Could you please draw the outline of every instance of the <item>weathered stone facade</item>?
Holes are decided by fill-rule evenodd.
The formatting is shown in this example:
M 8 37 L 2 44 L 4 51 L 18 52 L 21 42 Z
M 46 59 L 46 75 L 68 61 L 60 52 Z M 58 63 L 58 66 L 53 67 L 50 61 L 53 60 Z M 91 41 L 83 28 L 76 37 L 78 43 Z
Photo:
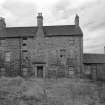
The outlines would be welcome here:
M 39 63 L 41 62 L 45 64 L 46 68 L 46 70 L 48 70 L 49 71 L 52 67 L 54 70 L 54 66 L 58 67 L 62 65 L 65 69 L 65 73 L 68 74 L 68 72 L 67 67 L 69 66 L 73 67 L 73 71 L 76 73 L 80 73 L 81 67 L 81 43 L 80 43 L 82 38 L 80 37 L 74 37 L 70 36 L 72 37 L 52 37 L 48 38 L 47 36 L 45 39 L 45 37 L 37 39 L 37 37 L 34 39 L 27 39 L 26 43 L 27 53 L 29 53 L 29 55 L 31 59 L 32 63 L 34 66 Z
M 2 63 L 1 68 L 5 68 L 6 71 L 10 73 L 8 74 L 11 75 L 17 72 L 18 73 L 14 75 L 17 75 L 19 73 L 19 69 L 20 59 L 20 44 L 19 46 L 20 39 L 16 38 L 10 39 L 12 38 L 5 38 L 7 39 L 4 38 L 0 40 L 1 44 L 0 48 L 0 52 L 3 60 L 3 65 Z
M 55 26 L 43 26 L 43 17 L 41 13 L 39 13 L 37 19 L 37 27 L 13 27 L 7 28 L 6 26 L 1 29 L 0 40 L 1 43 L 0 48 L 1 57 L 2 57 L 4 64 L 2 64 L 0 68 L 4 70 L 5 70 L 11 74 L 12 74 L 13 71 L 16 75 L 32 75 L 36 77 L 48 77 L 55 76 L 62 77 L 67 76 L 65 77 L 75 76 L 79 76 L 82 72 L 83 63 L 82 59 L 83 55 L 83 34 L 79 26 L 79 18 L 80 17 L 76 16 L 75 21 L 75 25 Z M 6 53 L 7 55 L 7 61 L 6 58 Z

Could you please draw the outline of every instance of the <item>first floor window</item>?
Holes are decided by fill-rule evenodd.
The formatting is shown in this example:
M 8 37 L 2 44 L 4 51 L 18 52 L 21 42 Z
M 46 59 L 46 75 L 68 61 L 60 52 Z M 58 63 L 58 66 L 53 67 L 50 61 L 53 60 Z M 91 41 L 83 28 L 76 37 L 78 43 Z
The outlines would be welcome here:
M 66 52 L 66 49 L 60 49 L 60 56 L 61 58 L 65 56 Z

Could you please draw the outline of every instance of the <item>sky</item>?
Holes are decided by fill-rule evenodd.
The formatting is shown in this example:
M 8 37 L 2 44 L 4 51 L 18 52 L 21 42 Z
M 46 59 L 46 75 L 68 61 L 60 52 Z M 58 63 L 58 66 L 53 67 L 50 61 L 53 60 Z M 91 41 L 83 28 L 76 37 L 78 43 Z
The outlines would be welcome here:
M 83 32 L 83 42 L 84 52 L 87 53 L 104 53 L 105 39 L 105 0 L 0 0 L 0 17 L 4 17 L 6 22 L 6 26 L 9 27 L 32 26 L 36 26 L 36 17 L 38 12 L 42 12 L 43 13 L 44 21 L 44 25 L 70 25 L 74 24 L 75 15 L 78 14 L 80 19 L 80 26 Z

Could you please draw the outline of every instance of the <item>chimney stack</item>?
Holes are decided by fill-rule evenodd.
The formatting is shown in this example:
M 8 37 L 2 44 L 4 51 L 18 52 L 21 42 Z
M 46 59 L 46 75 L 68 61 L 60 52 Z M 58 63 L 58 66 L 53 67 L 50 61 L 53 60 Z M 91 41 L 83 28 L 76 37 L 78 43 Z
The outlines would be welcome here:
M 5 18 L 1 17 L 0 18 L 0 30 L 5 28 L 6 27 Z
M 37 26 L 39 27 L 43 26 L 43 18 L 42 13 L 38 13 L 37 20 Z
M 79 25 L 79 18 L 78 14 L 76 14 L 75 19 L 75 24 L 77 28 Z

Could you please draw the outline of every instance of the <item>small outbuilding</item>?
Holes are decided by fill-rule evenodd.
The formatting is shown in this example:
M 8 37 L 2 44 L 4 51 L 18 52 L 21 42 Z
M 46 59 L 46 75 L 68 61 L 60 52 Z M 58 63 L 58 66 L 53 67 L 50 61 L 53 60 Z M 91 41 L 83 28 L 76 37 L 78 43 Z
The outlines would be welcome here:
M 84 75 L 92 79 L 97 80 L 105 80 L 105 54 L 88 54 L 90 53 L 86 54 L 86 52 L 83 56 L 84 71 Z

